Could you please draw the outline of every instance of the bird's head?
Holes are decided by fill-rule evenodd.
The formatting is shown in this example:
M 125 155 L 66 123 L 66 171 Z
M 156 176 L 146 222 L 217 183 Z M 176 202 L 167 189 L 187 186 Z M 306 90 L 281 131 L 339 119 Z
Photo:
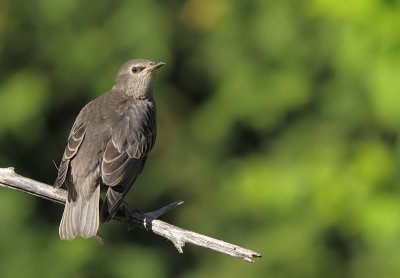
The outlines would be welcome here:
M 136 59 L 134 60 L 130 60 L 124 64 L 120 69 L 116 77 L 113 89 L 126 91 L 124 92 L 132 97 L 140 99 L 145 98 L 152 97 L 152 88 L 156 70 L 166 63 L 160 62 L 155 62 L 147 60 L 141 59 Z

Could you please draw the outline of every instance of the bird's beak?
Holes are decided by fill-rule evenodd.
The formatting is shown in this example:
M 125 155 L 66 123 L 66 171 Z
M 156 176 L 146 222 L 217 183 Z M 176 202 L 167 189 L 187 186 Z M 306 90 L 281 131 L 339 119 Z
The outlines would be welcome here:
M 149 71 L 152 71 L 159 68 L 164 65 L 166 64 L 163 62 L 157 62 L 155 63 L 153 64 L 155 65 L 152 65 L 146 69 Z

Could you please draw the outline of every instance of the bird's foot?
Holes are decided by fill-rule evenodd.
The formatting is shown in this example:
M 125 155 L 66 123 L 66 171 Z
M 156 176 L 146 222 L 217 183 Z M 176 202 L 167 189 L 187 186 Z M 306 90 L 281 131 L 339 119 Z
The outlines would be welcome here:
M 132 215 L 135 214 L 142 214 L 144 213 L 140 210 L 134 207 L 129 205 L 128 203 L 124 202 L 123 207 L 124 205 L 124 217 L 126 221 L 124 221 L 126 224 L 128 232 L 134 230 L 134 225 L 130 220 Z

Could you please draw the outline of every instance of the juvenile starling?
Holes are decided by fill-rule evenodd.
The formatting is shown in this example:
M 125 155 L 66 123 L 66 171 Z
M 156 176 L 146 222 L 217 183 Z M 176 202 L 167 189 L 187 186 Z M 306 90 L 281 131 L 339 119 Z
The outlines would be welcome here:
M 163 66 L 164 62 L 154 62 L 141 59 L 127 61 L 120 69 L 116 77 L 114 85 L 110 91 L 88 103 L 80 112 L 72 128 L 58 171 L 58 176 L 53 186 L 60 187 L 65 183 L 68 193 L 68 198 L 64 210 L 59 229 L 60 238 L 64 240 L 71 240 L 78 236 L 86 238 L 96 236 L 100 221 L 104 222 L 110 220 L 118 209 L 127 193 L 144 167 L 147 157 L 155 142 L 156 136 L 156 108 L 152 93 L 155 74 L 155 70 Z M 100 212 L 99 208 L 101 187 L 108 189 Z

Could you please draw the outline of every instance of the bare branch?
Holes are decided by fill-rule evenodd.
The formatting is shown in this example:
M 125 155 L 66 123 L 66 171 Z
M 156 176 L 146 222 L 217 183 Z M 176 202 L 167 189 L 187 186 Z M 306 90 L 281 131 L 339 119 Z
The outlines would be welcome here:
M 117 213 L 114 217 L 114 219 L 135 227 L 139 227 L 145 229 L 163 237 L 171 241 L 175 246 L 179 253 L 183 253 L 182 248 L 188 243 L 207 248 L 250 262 L 255 262 L 252 259 L 262 257 L 259 253 L 219 240 L 184 229 L 175 226 L 157 219 L 159 217 L 175 208 L 184 202 L 178 201 L 152 212 L 144 213 L 125 204 Z M 67 197 L 67 192 L 63 189 L 55 188 L 51 186 L 19 175 L 15 173 L 14 168 L 0 168 L 0 186 L 17 190 L 61 204 L 65 204 Z

